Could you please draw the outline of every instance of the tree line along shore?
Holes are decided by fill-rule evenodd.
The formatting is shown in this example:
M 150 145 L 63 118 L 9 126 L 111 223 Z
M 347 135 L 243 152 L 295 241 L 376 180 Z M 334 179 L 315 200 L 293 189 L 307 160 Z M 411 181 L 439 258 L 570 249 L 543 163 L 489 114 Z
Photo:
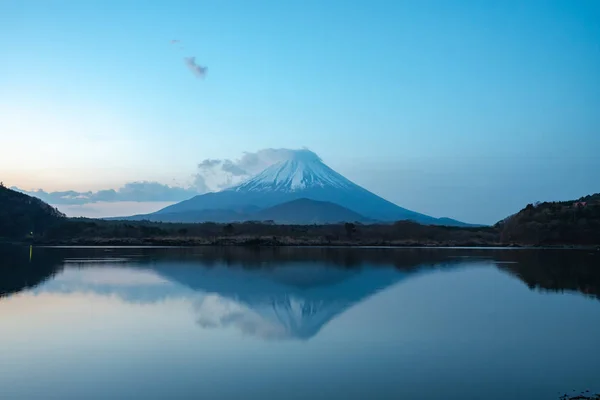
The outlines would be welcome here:
M 455 227 L 436 225 L 424 225 L 410 221 L 397 221 L 393 223 L 364 224 L 357 222 L 346 222 L 335 224 L 296 225 L 276 224 L 271 221 L 251 221 L 236 223 L 167 223 L 144 221 L 128 221 L 79 218 L 68 218 L 54 208 L 38 199 L 0 186 L 0 241 L 52 245 L 155 245 L 178 246 L 203 245 L 254 245 L 277 246 L 291 245 L 308 246 L 465 246 L 568 246 L 597 248 L 600 244 L 600 193 L 569 202 L 550 202 L 530 204 L 517 213 L 491 226 L 471 227 Z

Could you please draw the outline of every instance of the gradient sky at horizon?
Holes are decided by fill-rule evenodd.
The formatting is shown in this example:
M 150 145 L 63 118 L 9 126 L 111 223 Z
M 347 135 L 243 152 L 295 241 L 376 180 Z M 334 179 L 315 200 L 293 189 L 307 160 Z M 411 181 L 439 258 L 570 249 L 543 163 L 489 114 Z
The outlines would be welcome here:
M 310 148 L 333 168 L 364 187 L 404 207 L 435 216 L 447 216 L 471 222 L 492 223 L 534 201 L 568 199 L 600 191 L 600 31 L 600 2 L 591 0 L 471 1 L 340 1 L 129 1 L 5 0 L 0 3 L 0 164 L 0 179 L 10 186 L 31 189 L 84 191 L 117 188 L 134 181 L 151 181 L 188 186 L 197 163 L 208 158 L 234 158 L 266 148 Z M 206 79 L 197 79 L 183 64 L 183 56 L 195 56 L 198 63 L 209 67 Z M 168 43 L 173 39 L 182 40 L 183 50 Z

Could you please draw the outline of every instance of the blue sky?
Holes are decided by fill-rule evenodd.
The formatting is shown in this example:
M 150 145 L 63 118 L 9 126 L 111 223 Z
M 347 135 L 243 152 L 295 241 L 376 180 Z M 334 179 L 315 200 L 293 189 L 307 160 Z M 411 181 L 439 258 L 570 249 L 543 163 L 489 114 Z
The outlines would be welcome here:
M 448 216 L 472 222 L 491 223 L 533 201 L 572 198 L 600 190 L 600 46 L 600 3 L 594 0 L 536 1 L 241 1 L 4 1 L 0 3 L 0 46 L 3 56 L 0 65 L 0 178 L 9 185 L 27 189 L 93 191 L 119 188 L 133 181 L 150 181 L 187 187 L 192 184 L 197 164 L 205 159 L 236 159 L 265 148 L 310 148 L 346 177 L 402 206 L 436 216 Z M 198 63 L 209 67 L 206 79 L 197 79 L 184 65 L 183 56 L 195 56 Z M 173 39 L 182 40 L 183 50 L 168 43 Z

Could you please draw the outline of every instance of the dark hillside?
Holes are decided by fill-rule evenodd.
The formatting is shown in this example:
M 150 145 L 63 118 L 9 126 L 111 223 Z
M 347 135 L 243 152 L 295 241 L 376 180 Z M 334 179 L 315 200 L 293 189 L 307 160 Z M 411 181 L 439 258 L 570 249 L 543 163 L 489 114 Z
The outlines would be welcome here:
M 600 194 L 594 194 L 576 200 L 561 202 L 547 202 L 530 204 L 516 214 L 500 222 L 495 226 L 500 230 L 502 242 L 514 242 L 526 244 L 543 245 L 567 244 L 580 245 L 600 245 Z
M 49 205 L 38 199 L 15 191 L 7 188 L 0 184 L 0 238 L 21 240 L 31 236 L 32 231 L 35 236 L 42 234 L 65 218 L 64 214 Z

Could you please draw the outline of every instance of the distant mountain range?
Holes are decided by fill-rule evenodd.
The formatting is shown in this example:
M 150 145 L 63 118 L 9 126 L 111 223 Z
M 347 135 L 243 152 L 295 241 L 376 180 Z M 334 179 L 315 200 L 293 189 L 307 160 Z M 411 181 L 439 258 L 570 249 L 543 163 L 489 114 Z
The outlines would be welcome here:
M 203 194 L 165 208 L 154 213 L 113 219 L 144 220 L 170 222 L 226 222 L 254 220 L 260 221 L 271 220 L 277 223 L 311 224 L 316 223 L 347 222 L 390 222 L 402 220 L 409 220 L 429 225 L 470 226 L 465 223 L 448 218 L 435 218 L 400 207 L 355 184 L 327 166 L 316 154 L 307 150 L 295 152 L 289 159 L 270 166 L 260 173 L 236 186 L 218 192 Z

